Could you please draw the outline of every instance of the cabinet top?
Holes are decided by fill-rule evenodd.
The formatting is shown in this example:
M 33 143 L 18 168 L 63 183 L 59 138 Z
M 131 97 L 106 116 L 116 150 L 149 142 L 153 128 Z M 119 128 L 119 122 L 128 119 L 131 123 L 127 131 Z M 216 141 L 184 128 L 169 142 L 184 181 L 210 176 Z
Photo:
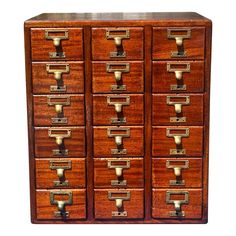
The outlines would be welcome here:
M 205 17 L 197 13 L 193 12 L 157 12 L 153 13 L 149 12 L 150 13 L 44 13 L 25 21 L 25 26 L 29 27 L 54 26 L 76 26 L 80 24 L 83 25 L 108 25 L 114 25 L 114 23 L 122 23 L 124 26 L 127 25 L 131 26 L 140 25 L 140 26 L 149 24 L 152 25 L 157 25 L 161 26 L 166 24 L 181 25 L 182 23 L 192 25 L 190 24 L 199 25 L 211 25 L 211 21 Z

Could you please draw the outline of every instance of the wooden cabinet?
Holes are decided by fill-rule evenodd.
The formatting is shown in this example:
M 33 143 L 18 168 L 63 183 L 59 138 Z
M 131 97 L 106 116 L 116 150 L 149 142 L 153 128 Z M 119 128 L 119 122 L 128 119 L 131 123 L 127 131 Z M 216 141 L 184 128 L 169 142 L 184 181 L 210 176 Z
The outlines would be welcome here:
M 190 223 L 207 223 L 207 213 L 209 145 L 209 104 L 211 49 L 211 21 L 196 13 L 91 13 L 81 14 L 60 13 L 41 14 L 25 22 L 26 77 L 29 142 L 30 185 L 31 189 L 31 223 Z

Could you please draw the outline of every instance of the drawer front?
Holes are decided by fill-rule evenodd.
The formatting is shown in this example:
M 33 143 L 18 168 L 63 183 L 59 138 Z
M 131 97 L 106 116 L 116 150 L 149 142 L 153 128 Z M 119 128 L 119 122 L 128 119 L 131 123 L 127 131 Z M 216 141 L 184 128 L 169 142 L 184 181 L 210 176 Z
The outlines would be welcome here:
M 143 62 L 123 62 L 109 61 L 107 62 L 92 62 L 92 66 L 93 92 L 96 93 L 132 93 L 143 92 L 144 86 L 143 77 L 144 79 L 144 73 Z
M 203 106 L 204 98 L 202 94 L 194 95 L 196 94 L 186 94 L 182 95 L 176 94 L 164 94 L 160 95 L 154 94 L 153 97 L 153 101 L 152 105 L 153 112 L 152 121 L 154 125 L 203 125 Z
M 155 156 L 202 156 L 203 148 L 203 128 L 201 127 L 186 126 L 170 127 L 163 126 L 161 127 L 153 127 L 152 134 L 152 155 Z
M 84 93 L 84 63 L 82 62 L 32 62 L 32 70 L 33 92 L 35 94 L 40 94 L 61 93 Z
M 191 27 L 187 28 L 185 27 L 175 28 L 157 27 L 153 27 L 153 59 L 161 60 L 162 59 L 204 59 L 205 37 L 205 27 Z
M 36 183 L 36 188 L 40 189 L 41 188 L 85 188 L 85 159 L 82 158 L 78 159 L 63 159 L 35 159 Z
M 33 61 L 48 60 L 83 60 L 83 41 L 82 28 L 32 28 L 31 31 L 31 56 Z
M 172 159 L 162 158 L 163 159 L 157 158 L 152 158 L 152 186 L 155 188 L 165 188 L 170 187 L 179 188 L 183 187 L 190 188 L 198 188 L 202 187 L 202 158 L 193 158 L 189 159 L 183 158 L 176 158 Z
M 38 157 L 85 157 L 85 131 L 84 127 L 67 127 L 69 128 L 61 127 L 51 127 L 53 128 L 45 127 L 41 127 L 43 128 L 36 127 L 34 131 L 35 133 L 35 156 Z
M 93 60 L 133 60 L 137 59 L 139 60 L 143 59 L 143 27 L 120 27 L 118 28 L 92 28 L 92 54 Z
M 143 162 L 143 158 L 129 158 L 131 159 L 123 158 L 119 158 L 113 159 L 109 158 L 104 158 L 100 159 L 94 159 L 94 184 L 95 188 L 119 188 L 117 187 L 126 188 L 138 188 L 143 187 L 144 183 Z
M 106 95 L 93 95 L 93 125 L 112 125 L 116 124 L 119 125 L 123 124 L 132 125 L 142 125 L 144 121 L 143 112 L 144 108 L 143 99 L 143 95 L 132 95 L 124 94 L 126 95 L 112 94 Z
M 64 190 L 36 190 L 36 212 L 38 220 L 56 220 L 77 219 L 86 219 L 86 190 L 70 190 L 66 189 Z M 61 201 L 64 203 L 60 204 L 60 202 Z
M 204 61 L 177 61 L 179 62 L 171 61 L 157 61 L 153 62 L 152 83 L 153 87 L 152 88 L 153 92 L 176 92 L 180 93 L 185 92 L 204 92 Z
M 202 217 L 202 190 L 198 189 L 193 189 L 189 190 L 183 189 L 175 189 L 171 190 L 163 189 L 154 189 L 152 193 L 152 214 L 153 218 L 186 219 L 197 219 Z
M 34 122 L 35 126 L 39 126 L 60 125 L 84 125 L 84 95 L 47 95 L 49 96 L 41 95 L 37 95 L 33 97 L 34 103 Z
M 144 152 L 143 143 L 144 143 L 143 136 L 143 127 L 126 127 L 122 126 L 118 127 L 93 127 L 94 137 L 94 157 L 115 156 L 117 157 L 122 156 L 143 156 Z
M 124 190 L 117 190 L 108 189 L 104 190 L 95 190 L 94 196 L 95 198 L 95 219 L 110 219 L 117 220 L 136 219 L 140 219 L 144 217 L 144 207 L 143 200 L 144 202 L 143 190 L 138 189 L 132 190 L 128 189 Z

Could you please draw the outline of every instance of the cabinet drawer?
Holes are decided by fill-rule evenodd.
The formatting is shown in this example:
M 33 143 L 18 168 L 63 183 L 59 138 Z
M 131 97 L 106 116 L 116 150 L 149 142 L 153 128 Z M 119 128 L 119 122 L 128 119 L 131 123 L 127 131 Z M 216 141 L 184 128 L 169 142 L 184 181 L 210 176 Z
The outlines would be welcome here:
M 155 156 L 202 156 L 203 148 L 203 128 L 199 126 L 197 127 L 190 126 L 186 126 L 170 127 L 163 126 L 161 127 L 153 127 L 152 134 L 152 155 Z
M 42 60 L 83 60 L 83 41 L 82 28 L 32 28 L 31 31 L 31 56 L 33 61 Z
M 36 95 L 33 97 L 34 105 L 34 122 L 35 126 L 61 125 L 84 125 L 84 95 L 47 95 L 49 96 L 41 95 Z
M 64 190 L 36 190 L 36 203 L 37 219 L 42 220 L 51 220 L 49 219 L 55 220 L 78 219 L 86 219 L 86 190 L 70 190 L 66 189 Z
M 43 128 L 36 127 L 34 131 L 35 133 L 35 156 L 38 157 L 85 157 L 85 131 L 84 127 L 67 127 L 69 128 L 61 127 L 41 127 Z
M 144 217 L 144 207 L 143 200 L 144 202 L 143 190 L 137 189 L 133 190 L 129 189 L 123 190 L 117 190 L 108 189 L 104 190 L 95 190 L 95 219 L 117 219 L 122 220 L 135 218 L 140 219 Z
M 176 92 L 180 93 L 185 92 L 204 92 L 204 61 L 166 61 L 153 62 L 152 78 L 153 92 Z
M 122 126 L 118 127 L 93 127 L 94 137 L 94 157 L 113 156 L 143 156 L 144 151 L 143 146 L 143 127 L 127 127 Z
M 153 27 L 153 59 L 179 59 L 177 60 L 184 59 L 204 59 L 205 37 L 205 27 L 188 27 L 190 28 L 183 27 L 177 28 L 167 27 L 169 28 L 163 27 Z
M 138 188 L 143 187 L 144 183 L 143 166 L 143 158 L 131 158 L 129 159 L 125 158 L 121 158 L 111 159 L 104 158 L 100 159 L 94 159 L 94 184 L 95 188 L 112 188 L 110 187 L 116 188 L 120 187 L 122 188 L 131 187 Z
M 84 63 L 82 62 L 32 62 L 32 70 L 33 92 L 35 94 L 40 94 L 61 93 L 84 93 Z
M 92 28 L 92 54 L 93 60 L 122 60 L 143 59 L 143 27 L 117 27 L 115 28 Z
M 156 158 L 152 158 L 152 186 L 156 188 L 157 187 L 165 187 L 163 188 L 172 187 L 176 188 L 179 187 L 199 188 L 202 187 L 202 158 L 193 158 L 189 159 L 183 158 L 164 159 Z
M 152 121 L 154 125 L 176 125 L 180 124 L 185 125 L 203 125 L 203 103 L 204 99 L 202 94 L 194 95 L 196 94 L 186 94 L 182 95 L 176 94 L 164 94 L 160 95 L 161 94 L 153 94 L 153 112 Z
M 112 92 L 117 93 L 132 93 L 143 92 L 144 85 L 143 84 L 144 73 L 143 70 L 143 62 L 123 62 L 109 61 L 107 62 L 92 62 L 92 67 L 93 75 L 92 73 L 93 85 L 93 93 L 110 93 Z
M 153 218 L 157 218 L 190 219 L 196 219 L 202 217 L 202 190 L 198 189 L 193 189 L 189 190 L 183 189 L 175 189 L 171 190 L 163 189 L 162 190 L 158 189 L 154 189 L 152 199 L 152 214 Z
M 35 159 L 36 182 L 36 188 L 85 188 L 85 159 L 82 158 L 78 159 Z
M 142 125 L 144 121 L 143 114 L 144 107 L 143 100 L 143 95 L 132 95 L 124 94 L 126 95 L 112 94 L 106 95 L 93 95 L 93 125 L 107 125 L 114 124 L 121 125 L 119 124 L 136 125 Z

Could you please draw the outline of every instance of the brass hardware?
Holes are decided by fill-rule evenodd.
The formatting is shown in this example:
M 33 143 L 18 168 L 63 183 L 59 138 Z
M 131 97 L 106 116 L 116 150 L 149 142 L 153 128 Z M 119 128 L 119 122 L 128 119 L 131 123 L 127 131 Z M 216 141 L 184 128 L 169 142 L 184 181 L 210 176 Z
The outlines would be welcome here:
M 185 91 L 186 89 L 186 85 L 170 85 L 170 90 L 175 91 Z
M 184 149 L 170 149 L 170 155 L 185 155 L 186 154 L 186 150 Z
M 50 91 L 53 92 L 57 93 L 62 92 L 66 92 L 67 88 L 66 85 L 51 85 L 50 87 Z
M 121 160 L 108 160 L 107 165 L 108 163 L 108 168 L 111 169 L 115 169 L 116 176 L 118 177 L 122 176 L 123 172 L 123 169 L 129 169 L 130 167 L 130 160 L 123 160 L 119 159 Z M 123 165 L 119 164 L 115 164 L 115 163 L 119 163 L 121 162 L 125 162 L 125 164 Z
M 53 205 L 57 205 L 58 211 L 55 211 L 54 213 L 55 217 L 69 217 L 69 212 L 65 211 L 66 204 L 67 205 L 71 205 L 73 204 L 73 200 L 72 193 L 71 191 L 50 191 L 50 204 Z M 68 200 L 55 200 L 55 195 L 68 196 Z
M 64 73 L 68 73 L 70 72 L 70 68 L 69 64 L 46 64 L 46 69 L 47 73 L 53 73 L 54 75 L 54 79 L 57 81 L 62 79 L 62 74 Z M 56 68 L 53 69 L 54 66 L 57 66 L 64 67 L 64 69 L 60 69 Z
M 122 142 L 123 138 L 128 137 L 130 137 L 130 128 L 124 128 L 119 127 L 115 128 L 107 128 L 107 133 L 108 137 L 110 137 L 115 138 L 115 142 L 117 146 L 123 145 L 122 144 Z M 118 131 L 116 132 L 122 131 L 120 132 L 125 131 L 125 133 L 112 133 L 114 131 Z
M 170 62 L 172 63 L 167 63 L 167 72 L 171 72 L 175 73 L 176 80 L 182 80 L 183 78 L 183 73 L 186 72 L 190 72 L 191 70 L 190 63 L 176 62 Z M 181 66 L 186 66 L 182 68 L 180 68 L 178 67 Z M 174 67 L 175 66 L 177 67 Z
M 123 91 L 127 90 L 126 85 L 112 85 L 110 86 L 111 90 L 112 91 Z
M 109 73 L 114 73 L 114 75 L 116 82 L 119 82 L 122 78 L 122 73 L 126 73 L 130 71 L 130 64 L 128 63 L 107 63 L 106 66 L 106 71 Z M 117 68 L 117 66 L 120 66 L 120 68 Z M 113 68 L 114 67 L 116 68 Z
M 166 135 L 167 137 L 171 137 L 174 138 L 175 143 L 176 145 L 180 145 L 182 142 L 182 138 L 185 137 L 189 137 L 189 128 L 167 128 L 166 131 Z M 172 130 L 180 131 L 184 131 L 184 133 L 171 133 Z
M 189 202 L 189 192 L 187 191 L 167 191 L 166 194 L 166 203 L 169 204 L 174 204 L 175 210 L 176 211 L 170 211 L 169 214 L 170 216 L 175 217 L 184 217 L 186 212 L 182 211 L 181 206 L 184 204 L 188 204 Z M 171 195 L 184 195 L 184 199 L 182 200 L 173 200 L 171 199 Z
M 49 106 L 55 106 L 55 110 L 58 114 L 62 113 L 63 109 L 63 106 L 67 106 L 70 105 L 70 96 L 53 95 L 48 95 L 47 97 L 48 101 L 47 102 Z M 57 101 L 53 101 L 54 98 Z
M 49 128 L 48 131 L 48 136 L 51 137 L 55 138 L 56 142 L 56 143 L 58 146 L 62 145 L 64 137 L 65 138 L 70 138 L 71 136 L 71 129 L 65 128 Z M 59 133 L 60 132 L 62 133 Z
M 68 156 L 69 152 L 69 150 L 65 149 L 61 150 L 63 149 L 53 149 L 52 152 L 54 156 Z
M 122 124 L 126 123 L 126 117 L 112 117 L 111 119 L 111 123 L 114 124 Z
M 49 40 L 53 40 L 53 44 L 56 48 L 57 47 L 61 45 L 61 40 L 64 40 L 69 39 L 69 35 L 68 30 L 52 29 L 48 30 L 45 30 L 45 39 Z M 64 33 L 64 35 L 55 35 L 53 36 L 49 34 L 55 34 L 57 33 Z
M 112 96 L 107 96 L 107 104 L 110 105 L 114 105 L 115 109 L 116 112 L 119 113 L 122 111 L 122 106 L 129 105 L 130 105 L 130 96 L 126 96 L 124 95 L 122 96 L 118 95 L 114 95 Z M 125 99 L 125 101 L 118 101 L 120 102 L 114 101 L 110 101 L 113 99 Z
M 64 52 L 49 52 L 49 57 L 54 59 L 58 59 L 65 58 L 66 57 Z
M 167 105 L 174 105 L 175 111 L 178 114 L 182 112 L 182 106 L 185 105 L 189 105 L 190 103 L 190 96 L 167 96 L 167 100 L 166 101 Z M 172 101 L 175 99 L 184 99 L 184 101 Z

